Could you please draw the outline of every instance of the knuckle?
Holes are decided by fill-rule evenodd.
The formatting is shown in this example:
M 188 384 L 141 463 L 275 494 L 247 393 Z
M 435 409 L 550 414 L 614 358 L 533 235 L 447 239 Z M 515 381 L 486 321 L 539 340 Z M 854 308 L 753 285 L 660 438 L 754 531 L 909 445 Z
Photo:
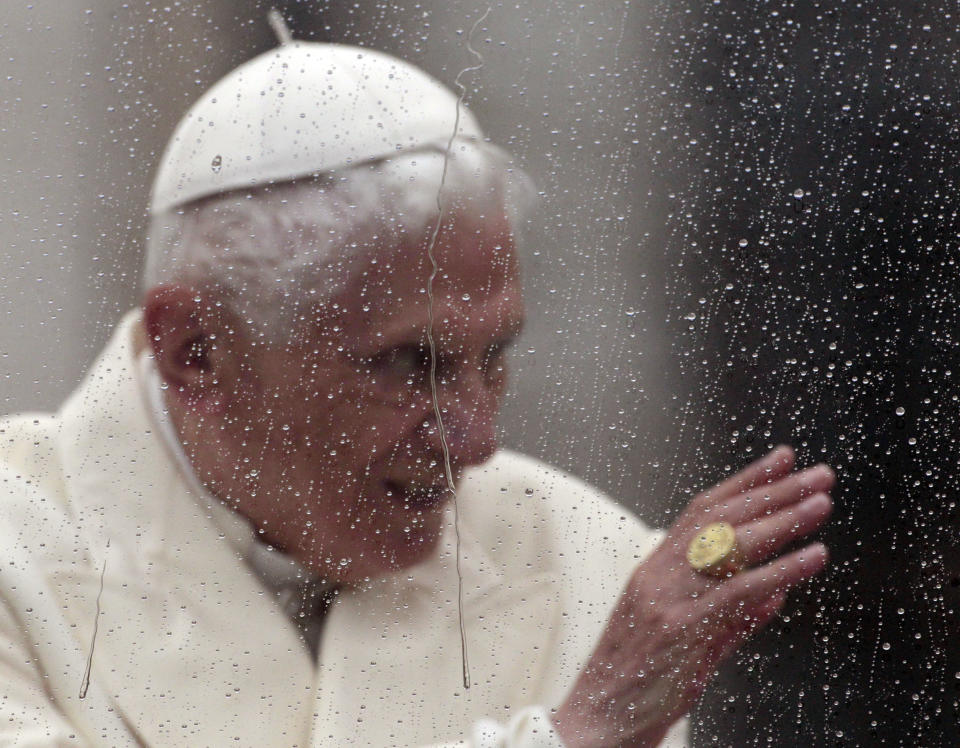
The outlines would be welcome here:
M 713 489 L 697 494 L 690 503 L 690 507 L 697 510 L 701 510 L 707 507 L 711 504 L 716 493 L 717 492 Z

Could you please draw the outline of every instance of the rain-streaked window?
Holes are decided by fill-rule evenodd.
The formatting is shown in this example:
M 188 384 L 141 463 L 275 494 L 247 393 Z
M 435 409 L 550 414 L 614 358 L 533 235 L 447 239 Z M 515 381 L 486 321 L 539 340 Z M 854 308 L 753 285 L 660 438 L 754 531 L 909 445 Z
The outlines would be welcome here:
M 728 632 L 696 614 L 665 661 L 690 671 L 683 688 L 710 683 L 688 716 L 691 745 L 952 745 L 960 669 L 952 639 L 960 590 L 955 495 L 957 181 L 957 10 L 946 4 L 766 3 L 476 3 L 152 2 L 11 3 L 0 26 L 4 73 L 0 80 L 0 327 L 1 469 L 8 496 L 0 495 L 0 678 L 12 737 L 31 744 L 241 744 L 273 724 L 276 745 L 366 741 L 406 744 L 550 727 L 510 721 L 528 707 L 556 717 L 629 575 L 651 549 L 632 539 L 638 526 L 669 528 L 694 496 L 782 444 L 792 445 L 800 468 L 826 462 L 836 472 L 833 518 L 809 537 L 830 547 L 828 569 L 793 589 L 772 621 L 717 668 L 714 652 Z M 274 147 L 291 164 L 320 142 L 349 154 L 329 169 L 312 166 L 158 201 L 154 179 L 180 118 L 221 78 L 259 54 L 299 42 L 344 44 L 397 56 L 451 90 L 443 117 L 403 133 L 431 143 L 352 155 L 351 142 L 420 116 L 402 72 L 358 74 L 356 86 L 385 92 L 348 126 L 318 119 L 316 101 L 328 95 L 345 119 L 355 115 L 341 78 L 319 93 L 259 152 L 232 150 L 225 131 L 270 132 L 283 98 L 298 101 L 289 61 L 250 83 L 242 122 L 215 101 L 189 133 L 204 184 L 218 184 L 243 160 L 265 175 Z M 640 654 L 625 715 L 677 699 L 652 687 Z M 800 507 L 785 552 L 796 551 L 816 522 Z M 704 596 L 739 577 L 695 576 L 682 568 Z M 171 196 L 189 187 L 188 157 L 168 181 Z M 617 502 L 609 517 L 593 490 L 528 458 L 573 475 Z M 132 332 L 116 359 L 104 357 L 125 323 Z M 270 255 L 271 276 L 250 272 L 250 257 Z M 462 500 L 442 505 L 470 467 Z M 210 248 L 200 261 L 184 249 L 196 243 Z M 243 625 L 264 633 L 238 644 Z M 444 123 L 456 112 L 462 140 Z M 777 501 L 762 484 L 755 501 Z

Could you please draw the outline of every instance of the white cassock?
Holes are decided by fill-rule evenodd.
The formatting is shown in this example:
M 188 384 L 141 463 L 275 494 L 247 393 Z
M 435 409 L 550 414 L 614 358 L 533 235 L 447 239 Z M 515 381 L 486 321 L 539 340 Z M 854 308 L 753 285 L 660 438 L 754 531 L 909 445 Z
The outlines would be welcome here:
M 588 657 L 630 572 L 660 537 L 592 488 L 531 458 L 503 451 L 465 477 L 460 492 L 464 609 L 472 688 L 463 689 L 453 534 L 449 522 L 438 553 L 426 562 L 363 587 L 343 588 L 326 614 L 316 664 L 275 594 L 251 568 L 246 555 L 256 541 L 244 522 L 224 522 L 225 507 L 212 504 L 163 443 L 134 357 L 139 315 L 128 314 L 83 383 L 56 415 L 26 415 L 0 421 L 0 746 L 301 746 L 470 744 L 525 747 L 561 745 L 549 724 L 548 709 L 559 705 Z M 665 744 L 685 745 L 686 723 L 674 727 Z M 83 676 L 97 626 L 88 686 Z

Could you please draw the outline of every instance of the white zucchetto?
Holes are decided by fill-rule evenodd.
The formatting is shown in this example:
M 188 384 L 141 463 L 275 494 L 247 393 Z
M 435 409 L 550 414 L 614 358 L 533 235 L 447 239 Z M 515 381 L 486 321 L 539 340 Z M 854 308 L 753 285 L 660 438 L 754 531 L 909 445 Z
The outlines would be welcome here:
M 180 121 L 165 149 L 153 186 L 149 212 L 156 215 L 194 200 L 230 190 L 290 180 L 316 173 L 326 172 L 448 140 L 453 133 L 457 102 L 455 94 L 417 67 L 382 52 L 349 45 L 296 41 L 265 52 L 236 68 L 206 91 Z M 457 137 L 482 138 L 482 133 L 474 117 L 461 106 Z

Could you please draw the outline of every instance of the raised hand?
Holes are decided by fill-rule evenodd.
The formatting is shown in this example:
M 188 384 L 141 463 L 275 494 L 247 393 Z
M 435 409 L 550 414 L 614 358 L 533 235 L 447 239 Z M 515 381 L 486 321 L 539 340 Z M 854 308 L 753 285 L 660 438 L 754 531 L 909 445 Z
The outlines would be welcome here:
M 741 646 L 751 634 L 771 620 L 783 605 L 787 590 L 823 570 L 828 552 L 820 542 L 769 560 L 781 547 L 818 529 L 833 509 L 829 492 L 836 478 L 826 464 L 793 473 L 794 455 L 790 447 L 779 447 L 736 475 L 694 498 L 652 554 L 637 567 L 611 616 L 595 650 L 563 705 L 554 714 L 555 727 L 568 746 L 655 745 L 677 719 L 689 711 L 721 661 Z M 720 521 L 733 525 L 745 570 L 718 579 L 692 569 L 686 557 L 688 545 L 705 526 Z

